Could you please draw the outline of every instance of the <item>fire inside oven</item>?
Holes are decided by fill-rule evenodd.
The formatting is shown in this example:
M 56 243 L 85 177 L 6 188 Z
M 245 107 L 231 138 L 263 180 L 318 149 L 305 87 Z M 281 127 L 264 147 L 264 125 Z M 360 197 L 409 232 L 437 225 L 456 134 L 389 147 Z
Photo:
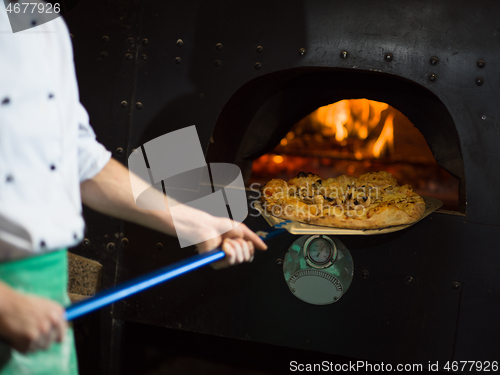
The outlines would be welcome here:
M 378 171 L 386 171 L 395 176 L 400 184 L 410 184 L 419 195 L 437 198 L 443 202 L 443 209 L 458 210 L 459 194 L 459 180 L 438 165 L 423 135 L 403 113 L 386 103 L 365 99 L 346 99 L 318 108 L 293 125 L 290 130 L 274 149 L 254 160 L 249 185 L 256 183 L 263 185 L 272 178 L 279 178 L 287 180 L 302 171 L 314 173 L 325 179 L 345 174 L 356 177 L 367 172 Z

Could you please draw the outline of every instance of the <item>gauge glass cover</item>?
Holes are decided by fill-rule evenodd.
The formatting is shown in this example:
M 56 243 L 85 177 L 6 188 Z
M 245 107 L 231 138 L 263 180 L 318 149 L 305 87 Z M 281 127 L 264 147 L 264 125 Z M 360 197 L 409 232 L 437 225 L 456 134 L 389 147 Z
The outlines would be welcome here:
M 307 249 L 310 259 L 315 263 L 320 264 L 324 264 L 328 262 L 331 258 L 333 253 L 332 245 L 328 241 L 323 238 L 317 238 L 309 244 Z

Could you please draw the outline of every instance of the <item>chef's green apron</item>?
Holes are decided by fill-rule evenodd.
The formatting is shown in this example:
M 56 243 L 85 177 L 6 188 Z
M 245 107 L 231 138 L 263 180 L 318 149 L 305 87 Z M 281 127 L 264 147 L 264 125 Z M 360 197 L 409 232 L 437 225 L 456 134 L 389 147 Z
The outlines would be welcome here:
M 65 306 L 70 302 L 67 293 L 68 270 L 67 261 L 67 251 L 66 249 L 20 260 L 0 263 L 0 280 L 22 293 L 31 294 L 51 299 Z M 0 341 L 0 375 L 57 375 L 61 374 L 68 375 L 78 374 L 75 347 L 72 329 L 68 329 L 65 339 L 62 343 L 54 343 L 48 349 L 26 354 L 21 354 L 2 341 Z

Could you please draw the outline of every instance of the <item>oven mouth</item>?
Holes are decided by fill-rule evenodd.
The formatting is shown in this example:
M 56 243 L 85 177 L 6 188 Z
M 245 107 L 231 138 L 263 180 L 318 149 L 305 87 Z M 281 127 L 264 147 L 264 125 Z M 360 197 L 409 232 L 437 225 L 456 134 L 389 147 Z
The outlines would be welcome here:
M 246 184 L 252 182 L 253 165 L 262 161 L 264 155 L 286 158 L 287 156 L 275 152 L 296 124 L 318 109 L 347 99 L 354 100 L 364 99 L 386 104 L 400 111 L 422 135 L 429 150 L 435 160 L 434 164 L 454 187 L 455 191 L 449 200 L 446 208 L 465 213 L 465 177 L 459 136 L 453 118 L 444 103 L 427 88 L 415 82 L 390 74 L 352 69 L 322 68 L 297 68 L 268 74 L 254 79 L 238 89 L 224 107 L 215 126 L 207 155 L 207 161 L 236 163 L 242 168 Z M 384 169 L 377 158 L 373 164 Z M 305 164 L 301 169 L 305 172 L 310 172 Z M 337 177 L 328 174 L 322 178 Z M 287 177 L 294 178 L 293 171 Z M 392 167 L 398 163 L 385 164 Z M 355 167 L 351 174 L 356 176 Z
M 356 177 L 369 172 L 384 171 L 391 173 L 398 181 L 400 185 L 410 185 L 419 195 L 438 199 L 443 202 L 443 209 L 458 211 L 459 181 L 438 165 L 424 137 L 405 115 L 395 108 L 385 103 L 364 99 L 345 99 L 338 102 L 320 107 L 297 122 L 274 149 L 253 161 L 251 175 L 248 181 L 248 186 L 264 185 L 273 178 L 279 178 L 286 181 L 302 172 L 315 174 L 322 178 L 336 177 L 345 174 Z

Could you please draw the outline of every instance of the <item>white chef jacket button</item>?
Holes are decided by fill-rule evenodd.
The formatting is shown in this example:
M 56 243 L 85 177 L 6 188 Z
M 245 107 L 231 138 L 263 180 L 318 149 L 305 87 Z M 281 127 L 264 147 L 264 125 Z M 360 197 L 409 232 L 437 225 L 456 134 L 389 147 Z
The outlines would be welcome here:
M 6 105 L 10 103 L 10 99 L 9 97 L 5 97 L 2 101 L 2 105 Z
M 49 93 L 48 98 L 49 96 L 49 100 L 50 99 L 54 98 L 54 94 L 53 93 Z
M 56 168 L 57 167 L 53 164 L 50 165 L 50 170 L 54 171 Z
M 13 176 L 9 174 L 9 175 L 6 176 L 6 182 L 13 182 L 14 178 Z

